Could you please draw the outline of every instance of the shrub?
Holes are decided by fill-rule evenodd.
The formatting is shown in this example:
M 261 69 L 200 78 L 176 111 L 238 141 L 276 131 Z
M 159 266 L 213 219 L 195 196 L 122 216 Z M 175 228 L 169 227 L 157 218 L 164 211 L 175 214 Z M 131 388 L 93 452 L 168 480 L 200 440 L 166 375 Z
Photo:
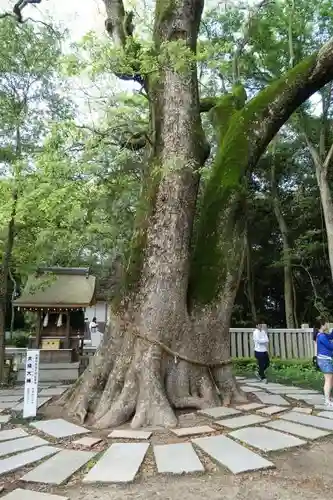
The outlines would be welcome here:
M 9 344 L 14 346 L 18 348 L 25 348 L 28 346 L 30 333 L 23 331 L 15 331 L 12 337 L 12 340 L 7 342 Z
M 306 387 L 306 388 L 321 389 L 323 376 L 320 372 L 315 370 L 312 363 L 312 360 L 294 359 L 296 360 L 284 360 L 277 358 L 271 358 L 271 365 L 268 371 L 268 376 L 270 381 Z M 253 376 L 256 370 L 256 362 L 254 358 L 235 358 L 233 361 L 233 367 L 235 375 Z

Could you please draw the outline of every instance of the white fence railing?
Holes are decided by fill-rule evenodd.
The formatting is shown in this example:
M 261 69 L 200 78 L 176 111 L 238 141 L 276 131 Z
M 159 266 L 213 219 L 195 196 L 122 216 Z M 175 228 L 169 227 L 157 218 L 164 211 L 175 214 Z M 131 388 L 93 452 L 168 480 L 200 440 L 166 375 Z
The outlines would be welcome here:
M 269 351 L 271 356 L 283 359 L 310 359 L 314 354 L 314 343 L 312 339 L 312 329 L 268 329 L 269 343 Z M 249 357 L 253 356 L 253 342 L 252 337 L 253 333 L 253 329 L 237 328 L 231 328 L 230 333 L 231 357 Z
M 314 344 L 312 338 L 312 329 L 307 328 L 305 329 L 268 329 L 269 343 L 269 352 L 272 357 L 278 357 L 282 359 L 310 359 L 314 354 Z M 230 353 L 232 357 L 249 357 L 253 356 L 253 342 L 252 337 L 253 333 L 253 329 L 239 328 L 230 328 Z M 15 364 L 18 365 L 25 362 L 26 352 L 25 348 L 6 347 L 6 359 L 12 358 Z M 96 347 L 84 346 L 84 353 L 90 357 L 96 352 Z

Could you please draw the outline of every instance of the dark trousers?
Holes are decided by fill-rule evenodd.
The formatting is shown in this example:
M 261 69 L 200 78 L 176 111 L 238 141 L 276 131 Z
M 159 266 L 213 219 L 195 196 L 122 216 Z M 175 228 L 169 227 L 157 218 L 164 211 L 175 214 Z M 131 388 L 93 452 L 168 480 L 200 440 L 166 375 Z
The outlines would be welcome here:
M 257 361 L 258 367 L 258 372 L 259 376 L 262 380 L 266 378 L 265 373 L 270 364 L 270 362 L 268 352 L 261 352 L 255 351 L 255 356 Z

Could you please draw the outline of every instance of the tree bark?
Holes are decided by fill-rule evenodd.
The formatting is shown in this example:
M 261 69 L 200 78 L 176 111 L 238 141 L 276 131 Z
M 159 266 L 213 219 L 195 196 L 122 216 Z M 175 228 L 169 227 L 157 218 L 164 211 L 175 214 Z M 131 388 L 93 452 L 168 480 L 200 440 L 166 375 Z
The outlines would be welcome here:
M 7 306 L 9 300 L 8 291 L 8 283 L 10 276 L 10 264 L 14 243 L 15 220 L 17 204 L 18 194 L 16 187 L 14 187 L 12 194 L 12 207 L 10 219 L 8 225 L 6 242 L 2 266 L 1 267 L 0 303 L 0 382 L 4 382 L 5 352 L 5 329 Z
M 328 247 L 329 259 L 332 277 L 333 280 L 333 203 L 328 176 L 328 169 L 333 157 L 333 143 L 331 146 L 324 160 L 322 161 L 317 151 L 311 143 L 308 137 L 306 135 L 306 141 L 315 166 L 316 177 L 321 199 L 325 223 Z
M 229 326 L 232 309 L 244 261 L 245 241 L 246 185 L 244 173 L 254 166 L 270 140 L 295 109 L 333 75 L 332 54 L 333 42 L 245 105 L 246 96 L 237 89 L 224 100 L 224 105 L 215 107 L 219 143 L 218 154 L 199 207 L 200 213 L 192 236 L 196 208 L 200 168 L 206 160 L 208 151 L 200 120 L 203 105 L 199 103 L 195 54 L 198 32 L 204 0 L 157 0 L 153 38 L 155 54 L 161 55 L 157 75 L 142 75 L 134 62 L 132 72 L 116 73 L 120 78 L 141 81 L 149 97 L 152 138 L 147 186 L 142 191 L 147 210 L 143 213 L 137 230 L 137 258 L 131 258 L 129 273 L 136 267 L 135 286 L 128 290 L 114 309 L 111 328 L 112 336 L 106 336 L 86 371 L 77 382 L 59 401 L 72 417 L 82 422 L 87 418 L 98 428 L 117 426 L 132 418 L 132 427 L 156 425 L 173 427 L 177 422 L 175 408 L 199 408 L 244 399 L 231 373 Z M 108 15 L 107 30 L 125 54 L 138 48 L 132 44 L 131 33 L 124 32 L 125 11 L 121 0 L 105 0 Z M 171 62 L 176 44 L 187 53 L 186 62 L 180 69 Z M 207 253 L 198 251 L 201 244 L 207 249 Z
M 288 227 L 282 212 L 275 172 L 275 154 L 273 154 L 271 170 L 271 187 L 273 207 L 281 235 L 282 241 L 282 251 L 284 275 L 284 295 L 285 311 L 286 327 L 289 329 L 293 329 L 297 327 L 295 320 L 296 315 L 295 312 L 294 289 L 292 268 L 291 247 L 289 241 Z

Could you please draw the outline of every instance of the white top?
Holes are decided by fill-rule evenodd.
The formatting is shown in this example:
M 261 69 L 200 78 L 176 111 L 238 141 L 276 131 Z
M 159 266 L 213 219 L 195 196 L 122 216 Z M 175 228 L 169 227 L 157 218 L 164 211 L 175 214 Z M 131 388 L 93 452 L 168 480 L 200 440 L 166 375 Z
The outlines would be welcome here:
M 92 321 L 91 321 L 89 325 L 90 334 L 91 333 L 96 332 L 98 328 L 98 324 L 96 322 Z
M 253 333 L 254 350 L 258 352 L 266 352 L 268 351 L 268 347 L 269 339 L 267 334 L 265 330 L 260 330 L 256 328 Z

